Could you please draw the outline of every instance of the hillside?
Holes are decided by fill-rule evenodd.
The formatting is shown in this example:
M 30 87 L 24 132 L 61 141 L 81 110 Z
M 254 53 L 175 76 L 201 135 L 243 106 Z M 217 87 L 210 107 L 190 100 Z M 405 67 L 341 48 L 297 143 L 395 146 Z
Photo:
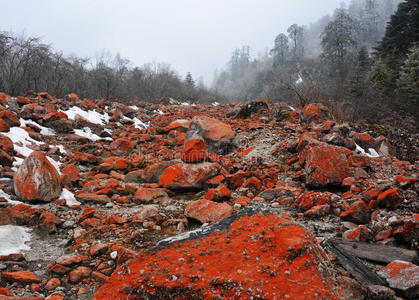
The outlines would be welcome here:
M 287 105 L 262 101 L 233 104 L 192 105 L 171 99 L 166 105 L 142 102 L 133 107 L 117 102 L 83 100 L 73 93 L 60 100 L 47 93 L 31 93 L 17 98 L 1 93 L 0 98 L 0 263 L 0 299 L 220 299 L 225 298 L 252 299 L 413 299 L 419 296 L 419 272 L 417 251 L 419 247 L 419 222 L 417 136 L 403 134 L 400 130 L 363 124 L 338 124 L 328 108 L 320 104 L 311 104 L 297 110 Z M 367 254 L 359 254 L 365 246 L 371 247 Z M 355 260 L 358 270 L 351 269 Z

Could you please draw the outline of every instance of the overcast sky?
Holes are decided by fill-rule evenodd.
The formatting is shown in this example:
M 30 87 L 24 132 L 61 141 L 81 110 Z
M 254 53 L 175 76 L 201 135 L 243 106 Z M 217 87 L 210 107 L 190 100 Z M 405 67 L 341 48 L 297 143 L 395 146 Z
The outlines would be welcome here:
M 195 78 L 204 77 L 206 83 L 211 82 L 215 68 L 224 67 L 234 49 L 243 45 L 249 45 L 254 56 L 262 52 L 268 47 L 272 47 L 275 36 L 284 31 L 293 23 L 304 25 L 315 21 L 323 15 L 331 14 L 335 8 L 339 7 L 343 0 L 164 0 L 16 0 L 0 0 L 1 15 L 0 20 L 0 30 L 19 32 L 25 30 L 27 34 L 41 36 L 44 42 L 52 44 L 54 48 L 68 54 L 73 53 L 85 57 L 93 57 L 104 48 L 114 53 L 118 52 L 138 66 L 153 61 L 170 63 L 183 77 L 189 70 Z

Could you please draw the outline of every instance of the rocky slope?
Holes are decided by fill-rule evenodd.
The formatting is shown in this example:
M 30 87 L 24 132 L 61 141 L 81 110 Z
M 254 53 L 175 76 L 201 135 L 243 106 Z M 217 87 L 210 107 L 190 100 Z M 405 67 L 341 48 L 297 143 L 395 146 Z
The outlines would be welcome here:
M 263 101 L 232 105 L 183 105 L 174 101 L 169 105 L 142 103 L 132 106 L 114 102 L 81 100 L 73 93 L 59 100 L 45 92 L 16 98 L 0 93 L 0 299 L 136 299 L 250 299 L 381 299 L 416 298 L 419 291 L 419 269 L 417 260 L 376 262 L 373 258 L 362 262 L 383 280 L 381 285 L 368 286 L 356 280 L 342 266 L 337 257 L 324 250 L 324 242 L 337 237 L 347 241 L 367 242 L 373 245 L 390 245 L 411 253 L 419 248 L 418 163 L 399 160 L 393 154 L 398 153 L 393 139 L 357 131 L 361 126 L 334 123 L 327 108 L 318 104 L 311 104 L 300 110 Z

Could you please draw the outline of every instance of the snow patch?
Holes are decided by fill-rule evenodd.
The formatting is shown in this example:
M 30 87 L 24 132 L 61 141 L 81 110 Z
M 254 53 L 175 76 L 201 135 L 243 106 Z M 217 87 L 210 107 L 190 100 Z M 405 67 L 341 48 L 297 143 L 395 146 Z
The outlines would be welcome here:
M 5 193 L 4 191 L 0 189 L 0 197 L 2 197 L 6 199 L 8 203 L 15 205 L 17 204 L 21 204 L 23 202 L 12 200 L 9 194 Z
M 69 119 L 74 120 L 77 114 L 86 119 L 90 122 L 95 124 L 102 125 L 102 126 L 109 122 L 110 116 L 106 113 L 102 114 L 98 112 L 95 110 L 89 111 L 85 111 L 80 108 L 76 106 L 70 108 L 70 109 L 66 111 L 62 111 L 62 112 L 66 113 Z
M 134 105 L 130 106 L 129 107 L 131 108 L 135 110 L 136 110 L 140 109 L 136 106 Z
M 212 103 L 212 106 L 216 106 L 215 107 L 219 105 L 219 102 L 216 102 L 216 101 Z
M 108 137 L 106 138 L 102 138 L 99 136 L 93 133 L 91 129 L 89 127 L 85 127 L 81 129 L 74 129 L 75 134 L 79 135 L 80 136 L 85 137 L 92 141 L 96 141 L 101 139 L 106 140 L 111 140 L 112 142 L 112 138 Z
M 143 129 L 149 127 L 149 126 L 150 125 L 146 124 L 137 118 L 135 116 L 132 120 L 134 121 L 134 126 L 138 129 Z
M 19 253 L 23 250 L 30 250 L 30 247 L 27 245 L 25 243 L 31 240 L 31 229 L 26 227 L 11 225 L 2 225 L 0 228 L 0 255 L 2 256 L 12 254 Z
M 46 136 L 55 136 L 56 134 L 55 130 L 54 130 L 50 128 L 45 127 L 31 120 L 26 120 L 22 118 L 20 118 L 21 126 L 27 126 L 27 124 L 31 124 L 36 126 L 41 129 L 40 134 Z
M 379 154 L 374 150 L 376 149 L 370 148 L 368 149 L 368 153 L 361 147 L 357 144 L 355 144 L 356 146 L 355 152 L 356 150 L 356 152 L 369 157 L 374 158 L 379 157 Z
M 59 198 L 61 199 L 65 199 L 66 200 L 66 204 L 69 208 L 70 207 L 74 205 L 80 205 L 81 203 L 76 200 L 73 193 L 68 190 L 64 188 Z

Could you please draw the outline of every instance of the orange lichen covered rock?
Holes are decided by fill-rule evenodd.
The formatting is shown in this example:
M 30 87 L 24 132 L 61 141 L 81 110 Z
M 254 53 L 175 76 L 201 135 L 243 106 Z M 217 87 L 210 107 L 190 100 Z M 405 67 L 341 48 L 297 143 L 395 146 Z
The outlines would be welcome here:
M 209 152 L 213 152 L 219 154 L 224 154 L 228 152 L 232 147 L 231 142 L 235 135 L 234 131 L 233 131 L 229 125 L 222 122 L 222 121 L 205 116 L 197 116 L 193 118 L 191 123 L 185 139 L 186 140 L 197 138 L 203 138 L 208 148 Z
M 219 165 L 215 163 L 201 163 L 197 164 L 178 164 L 167 167 L 161 176 L 159 182 L 160 186 L 171 189 L 197 189 L 202 188 L 206 181 L 207 180 L 217 175 L 219 169 Z
M 189 120 L 179 119 L 174 121 L 173 121 L 168 125 L 165 127 L 165 131 L 168 132 L 172 130 L 174 130 L 182 132 L 186 132 L 188 129 L 190 125 L 190 121 Z
M 189 203 L 185 209 L 185 216 L 191 218 L 195 219 L 202 223 L 214 223 L 219 221 L 231 215 L 233 210 L 229 204 L 225 203 L 219 203 L 211 201 L 204 199 L 200 200 Z
M 190 139 L 185 142 L 181 157 L 184 162 L 191 163 L 196 163 L 204 161 L 206 158 L 206 146 L 205 142 L 201 139 Z
M 305 148 L 300 154 L 300 161 L 305 162 L 306 180 L 306 184 L 312 186 L 321 187 L 329 185 L 340 185 L 345 178 L 351 176 L 351 174 L 345 150 L 343 148 L 329 145 L 313 145 Z
M 302 123 L 309 123 L 323 120 L 330 119 L 330 113 L 328 108 L 321 104 L 311 104 L 304 106 L 304 107 L 301 112 L 300 118 Z
M 279 216 L 253 212 L 232 217 L 203 230 L 195 231 L 193 239 L 181 238 L 162 242 L 153 250 L 143 253 L 128 264 L 115 271 L 112 275 L 98 291 L 92 299 L 133 299 L 144 298 L 167 299 L 218 299 L 249 298 L 253 297 L 261 299 L 337 299 L 340 295 L 335 291 L 336 283 L 333 277 L 333 270 L 329 269 L 327 273 L 320 266 L 327 261 L 327 257 L 307 229 L 293 222 L 289 216 L 283 214 Z
M 61 185 L 59 173 L 46 157 L 43 152 L 38 151 L 34 151 L 23 162 L 14 176 L 14 190 L 19 199 L 23 201 L 41 201 L 48 202 L 53 200 L 61 193 Z

